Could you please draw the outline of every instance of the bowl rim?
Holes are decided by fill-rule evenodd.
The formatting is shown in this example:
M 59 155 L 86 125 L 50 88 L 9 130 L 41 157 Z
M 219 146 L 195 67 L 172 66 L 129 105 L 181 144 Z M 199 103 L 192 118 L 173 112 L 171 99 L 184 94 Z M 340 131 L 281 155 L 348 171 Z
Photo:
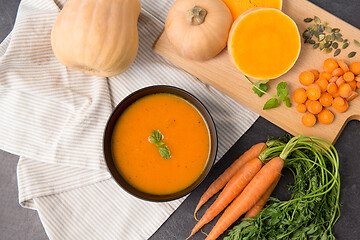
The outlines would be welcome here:
M 210 172 L 215 163 L 218 149 L 218 136 L 215 123 L 210 113 L 204 104 L 199 99 L 189 92 L 181 88 L 169 85 L 153 85 L 151 86 L 143 87 L 131 93 L 120 101 L 109 116 L 103 132 L 103 138 L 102 145 L 104 159 L 107 169 L 114 180 L 122 189 L 136 198 L 152 202 L 169 202 L 183 197 L 189 194 L 193 191 L 203 182 Z M 116 167 L 113 157 L 107 159 L 106 142 L 108 136 L 111 139 L 114 127 L 111 130 L 111 134 L 108 134 L 108 129 L 111 122 L 115 120 L 115 125 L 120 115 L 114 120 L 113 119 L 122 105 L 132 97 L 150 89 L 159 89 L 161 91 L 149 93 L 134 99 L 131 103 L 122 110 L 121 113 L 137 100 L 148 95 L 159 93 L 168 93 L 184 99 L 189 102 L 192 106 L 196 108 L 199 113 L 204 119 L 208 127 L 209 133 L 209 137 L 211 142 L 209 158 L 205 166 L 206 170 L 200 175 L 201 179 L 194 185 L 191 185 L 183 190 L 167 195 L 155 195 L 142 192 L 138 189 L 137 191 L 148 196 L 152 196 L 155 198 L 147 198 L 139 195 L 131 191 L 119 181 L 115 176 L 117 175 L 121 175 L 119 171 L 112 168 L 108 165 L 112 164 Z M 200 105 L 202 110 L 189 100 L 175 93 L 166 91 L 166 89 L 170 89 L 176 92 L 181 92 Z M 173 197 L 170 196 L 183 191 L 185 192 Z M 205 112 L 207 116 L 203 116 Z M 185 191 L 185 190 L 191 187 L 189 190 Z M 157 197 L 162 199 L 154 199 Z M 130 187 L 132 185 L 128 183 Z M 111 151 L 111 146 L 109 148 Z

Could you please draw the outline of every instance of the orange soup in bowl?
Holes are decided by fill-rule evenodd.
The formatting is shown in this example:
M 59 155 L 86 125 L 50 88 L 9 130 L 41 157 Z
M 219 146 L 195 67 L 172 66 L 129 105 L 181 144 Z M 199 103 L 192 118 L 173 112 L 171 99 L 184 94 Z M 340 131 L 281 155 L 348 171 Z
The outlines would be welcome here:
M 132 103 L 120 116 L 114 128 L 111 141 L 113 159 L 118 170 L 125 180 L 135 188 L 142 192 L 154 195 L 169 195 L 180 191 L 187 188 L 197 180 L 203 172 L 209 158 L 210 150 L 211 147 L 209 129 L 204 119 L 198 110 L 190 103 L 184 99 L 175 95 L 166 93 L 158 93 L 145 96 Z M 158 142 L 154 141 L 154 132 L 157 133 Z

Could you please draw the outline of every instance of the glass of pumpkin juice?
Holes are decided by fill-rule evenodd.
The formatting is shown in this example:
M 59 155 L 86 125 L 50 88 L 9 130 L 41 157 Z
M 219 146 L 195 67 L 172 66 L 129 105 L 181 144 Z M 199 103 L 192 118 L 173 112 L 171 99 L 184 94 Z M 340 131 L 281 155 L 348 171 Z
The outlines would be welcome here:
M 125 109 L 118 119 L 114 127 L 111 140 L 112 149 L 112 153 L 115 165 L 125 181 L 138 190 L 145 193 L 153 195 L 170 195 L 176 193 L 185 189 L 192 185 L 202 174 L 209 159 L 211 144 L 209 129 L 201 113 L 188 101 L 178 96 L 168 93 L 154 93 L 140 98 Z

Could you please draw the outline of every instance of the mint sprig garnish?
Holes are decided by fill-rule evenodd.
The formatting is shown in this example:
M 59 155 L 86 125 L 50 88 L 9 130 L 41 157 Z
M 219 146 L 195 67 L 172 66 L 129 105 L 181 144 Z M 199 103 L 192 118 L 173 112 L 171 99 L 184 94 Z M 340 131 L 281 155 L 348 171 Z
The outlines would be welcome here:
M 276 95 L 265 92 L 268 90 L 268 86 L 266 85 L 269 80 L 258 80 L 260 81 L 254 83 L 250 81 L 248 77 L 244 75 L 245 79 L 253 86 L 252 90 L 260 97 L 265 94 L 266 94 L 272 97 L 264 104 L 263 109 L 264 110 L 275 108 L 279 106 L 280 104 L 280 99 L 287 107 L 291 107 L 291 104 L 290 99 L 288 96 L 289 92 L 286 88 L 287 84 L 286 82 L 280 82 L 277 86 L 277 93 Z
M 161 140 L 163 139 L 163 135 L 157 130 L 153 130 L 150 136 L 150 140 L 154 145 L 158 146 L 158 149 L 161 156 L 165 159 L 170 159 L 171 157 L 170 151 L 167 146 L 163 146 L 166 144 Z

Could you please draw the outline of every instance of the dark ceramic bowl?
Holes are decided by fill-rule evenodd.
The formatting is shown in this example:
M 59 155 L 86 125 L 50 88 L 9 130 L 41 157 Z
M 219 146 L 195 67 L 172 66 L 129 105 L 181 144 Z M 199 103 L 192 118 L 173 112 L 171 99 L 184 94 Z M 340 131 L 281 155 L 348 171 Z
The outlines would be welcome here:
M 119 103 L 111 115 L 106 126 L 103 139 L 103 147 L 106 164 L 115 181 L 125 190 L 129 193 L 141 199 L 146 200 L 160 202 L 174 200 L 184 196 L 192 191 L 202 182 L 209 172 L 213 165 L 217 154 L 217 134 L 214 122 L 210 114 L 203 104 L 194 96 L 186 91 L 172 86 L 159 85 L 144 88 L 137 91 L 128 96 Z M 118 171 L 113 158 L 111 140 L 114 127 L 118 119 L 125 109 L 137 100 L 147 95 L 154 94 L 157 93 L 169 93 L 180 97 L 186 100 L 196 107 L 206 121 L 210 134 L 210 151 L 209 158 L 203 172 L 195 182 L 185 189 L 170 195 L 153 195 L 139 191 L 127 182 Z

